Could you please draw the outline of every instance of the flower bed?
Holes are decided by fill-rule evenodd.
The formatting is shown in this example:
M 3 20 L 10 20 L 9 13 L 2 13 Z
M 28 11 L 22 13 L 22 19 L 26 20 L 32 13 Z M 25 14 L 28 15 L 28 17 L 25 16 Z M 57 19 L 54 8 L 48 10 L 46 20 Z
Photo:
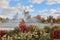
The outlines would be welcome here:
M 9 40 L 9 38 L 13 40 L 50 40 L 50 39 L 53 40 L 54 39 L 55 40 L 55 39 L 60 39 L 60 30 L 57 29 L 60 28 L 60 27 L 55 26 L 55 27 L 50 28 L 50 27 L 46 26 L 45 28 L 41 28 L 33 25 L 30 25 L 29 27 L 25 24 L 24 20 L 22 20 L 22 22 L 21 21 L 19 27 L 17 27 L 13 31 L 9 31 L 7 32 L 0 30 L 0 36 L 2 36 L 0 37 L 1 38 L 1 37 L 4 37 L 5 39 Z M 51 34 L 51 35 L 50 35 Z M 50 37 L 51 36 L 51 37 Z

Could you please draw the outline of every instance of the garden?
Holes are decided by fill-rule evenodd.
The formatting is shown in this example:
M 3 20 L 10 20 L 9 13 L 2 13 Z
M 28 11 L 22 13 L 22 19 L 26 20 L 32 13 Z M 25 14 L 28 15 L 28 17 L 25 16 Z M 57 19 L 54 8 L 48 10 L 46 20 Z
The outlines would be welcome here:
M 50 26 L 45 26 L 44 28 L 40 28 L 40 27 L 33 25 L 26 26 L 28 25 L 26 25 L 24 20 L 21 21 L 23 22 L 20 22 L 19 26 L 14 28 L 14 30 L 7 31 L 3 30 L 0 30 L 0 40 L 58 40 L 59 39 L 60 40 L 60 26 L 54 26 L 48 27 Z

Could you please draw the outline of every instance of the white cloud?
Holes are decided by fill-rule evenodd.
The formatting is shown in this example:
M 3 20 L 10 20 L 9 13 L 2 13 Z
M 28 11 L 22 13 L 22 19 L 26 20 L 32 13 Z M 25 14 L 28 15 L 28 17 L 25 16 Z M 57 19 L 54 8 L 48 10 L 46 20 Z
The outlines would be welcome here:
M 34 12 L 34 9 L 28 9 L 25 11 Z
M 21 4 L 19 4 L 15 7 L 10 7 L 10 6 L 6 8 L 1 8 L 5 11 L 1 14 L 4 15 L 9 14 L 13 14 L 19 12 L 17 13 L 22 13 L 23 7 Z
M 46 0 L 46 4 L 50 5 L 55 4 L 60 4 L 60 0 Z
M 10 7 L 9 4 L 10 0 L 0 0 L 0 9 L 3 9 L 5 11 L 0 14 L 4 16 L 2 17 L 7 17 L 11 14 L 15 14 L 14 13 L 16 14 L 18 11 L 18 13 L 22 13 L 21 9 L 22 9 L 23 6 L 19 4 L 17 7 Z M 16 0 L 14 0 L 14 1 L 15 1 Z
M 0 9 L 3 9 L 5 11 L 0 14 L 4 16 L 4 17 L 8 16 L 7 17 L 11 14 L 15 14 L 14 13 L 16 14 L 18 11 L 19 14 L 24 12 L 22 11 L 25 10 L 26 7 L 26 11 L 33 12 L 34 11 L 33 6 L 33 5 L 24 6 L 20 4 L 16 4 L 18 5 L 15 7 L 10 7 L 9 4 L 9 0 L 0 0 Z
M 57 10 L 59 9 L 51 9 L 50 12 L 50 14 L 47 14 L 53 16 L 55 18 L 57 18 L 59 16 L 60 12 L 60 11 Z
M 45 0 L 28 0 L 32 3 L 35 3 L 40 4 Z
M 20 13 L 22 12 L 18 9 L 20 8 L 11 7 L 9 8 L 3 9 L 5 10 L 2 14 L 4 15 L 9 14 L 13 14 L 19 12 L 17 13 L 21 12 Z
M 30 5 L 26 6 L 22 5 L 19 3 L 16 8 L 20 11 L 21 9 L 21 11 L 26 10 L 26 11 L 33 12 L 34 11 L 33 6 L 34 5 Z
M 9 0 L 12 1 L 22 1 L 20 0 Z
M 60 4 L 60 0 L 33 0 L 29 0 L 30 2 L 36 4 L 40 4 L 44 2 L 45 1 L 45 3 L 49 5 L 56 4 Z
M 57 9 L 52 9 L 49 11 L 53 14 L 55 14 L 56 12 L 56 14 L 60 13 L 60 11 Z
M 44 13 L 48 11 L 48 9 L 43 9 L 45 10 L 40 10 L 37 12 Z
M 9 0 L 0 0 L 0 8 L 5 8 L 9 7 Z
M 34 6 L 30 5 L 28 6 L 24 6 L 20 5 L 22 6 L 12 7 L 4 8 L 5 11 L 1 14 L 3 15 L 10 14 L 14 14 L 15 12 L 15 15 L 18 11 L 19 14 L 22 14 L 24 10 L 31 12 L 34 12 L 34 9 L 32 7 Z
M 36 11 L 33 9 L 33 5 L 28 5 L 30 6 L 23 6 L 24 10 L 31 12 L 32 12 Z
M 30 8 L 33 8 L 33 5 L 29 5 Z
M 53 14 L 59 12 L 60 12 L 60 10 L 58 9 L 48 9 L 50 10 L 46 9 L 41 10 L 37 11 L 40 13 L 47 13 L 48 12 Z
M 50 12 L 53 13 L 57 12 L 57 10 L 55 9 L 51 9 Z
M 49 10 L 49 13 L 44 14 L 41 14 L 42 18 L 47 18 L 49 16 L 54 16 L 52 17 L 56 18 L 60 15 L 60 11 L 57 10 L 59 9 L 52 9 L 48 10 L 49 9 L 46 9 L 38 11 L 40 12 L 43 13 L 41 12 L 45 13 L 47 11 L 48 12 Z

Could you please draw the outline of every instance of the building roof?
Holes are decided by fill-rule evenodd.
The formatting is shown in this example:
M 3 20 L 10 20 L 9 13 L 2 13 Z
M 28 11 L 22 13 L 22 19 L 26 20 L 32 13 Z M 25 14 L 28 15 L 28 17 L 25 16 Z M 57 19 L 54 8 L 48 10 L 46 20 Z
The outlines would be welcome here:
M 39 20 L 35 18 L 31 18 L 27 20 L 24 21 L 32 23 L 30 22 L 35 23 L 39 22 Z

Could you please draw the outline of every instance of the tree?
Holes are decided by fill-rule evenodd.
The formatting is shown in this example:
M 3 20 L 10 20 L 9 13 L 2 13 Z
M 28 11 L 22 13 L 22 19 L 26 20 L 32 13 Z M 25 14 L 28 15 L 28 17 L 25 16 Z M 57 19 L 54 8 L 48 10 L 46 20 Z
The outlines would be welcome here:
M 42 23 L 46 22 L 46 21 L 43 17 L 41 20 Z
M 57 19 L 57 23 L 60 23 L 60 19 L 58 17 Z
M 53 19 L 53 23 L 56 23 L 56 19 L 54 17 Z
M 53 20 L 53 16 L 49 16 L 47 19 L 47 20 L 50 24 Z
M 57 26 L 55 26 L 51 28 L 51 32 L 57 29 L 59 29 L 59 27 Z
M 39 15 L 38 15 L 35 17 L 39 20 L 41 20 L 41 16 Z
M 0 17 L 0 21 L 4 20 L 2 19 L 4 18 Z

